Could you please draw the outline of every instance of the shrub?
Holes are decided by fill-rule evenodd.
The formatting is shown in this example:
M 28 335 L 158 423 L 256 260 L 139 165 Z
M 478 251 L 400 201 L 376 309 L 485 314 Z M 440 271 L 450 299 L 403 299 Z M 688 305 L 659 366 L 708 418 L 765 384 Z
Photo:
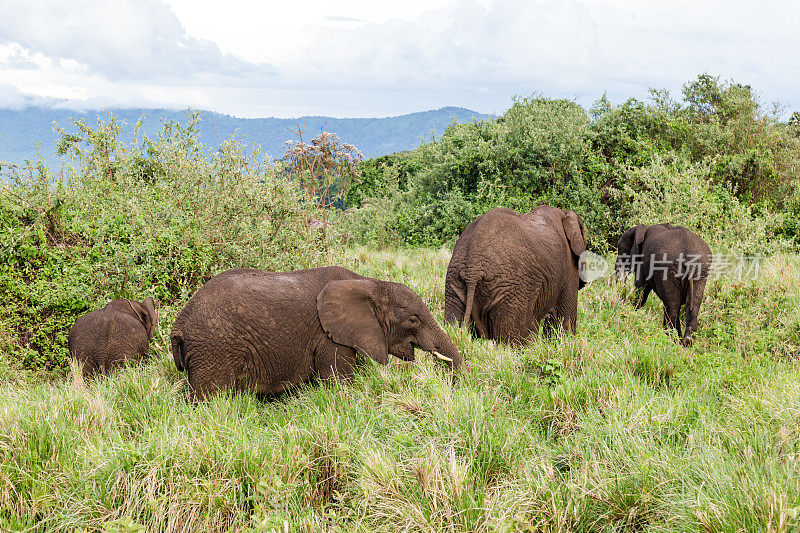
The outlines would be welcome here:
M 438 141 L 424 144 L 410 156 L 411 162 L 404 158 L 396 178 L 402 199 L 396 204 L 402 241 L 414 245 L 436 245 L 453 241 L 475 217 L 500 204 L 526 212 L 540 203 L 575 209 L 583 216 L 597 222 L 603 218 L 604 209 L 599 186 L 593 181 L 597 175 L 581 171 L 590 157 L 586 135 L 589 119 L 582 109 L 573 102 L 533 97 L 517 100 L 504 116 L 493 121 L 467 124 L 452 124 Z M 375 187 L 375 179 L 381 179 L 381 174 L 371 173 L 369 187 L 363 195 L 360 204 L 374 205 L 374 200 L 367 195 L 379 196 L 392 188 Z
M 232 266 L 280 270 L 317 265 L 325 251 L 324 235 L 308 222 L 318 216 L 314 207 L 301 201 L 296 185 L 279 175 L 274 165 L 257 150 L 231 138 L 209 157 L 197 138 L 197 116 L 192 116 L 186 125 L 167 122 L 157 138 L 127 147 L 117 139 L 122 126 L 112 116 L 94 128 L 76 122 L 77 134 L 63 132 L 58 151 L 70 158 L 61 175 L 51 175 L 44 166 L 28 164 L 9 168 L 0 195 L 0 216 L 2 256 L 0 263 L 0 290 L 6 297 L 0 305 L 0 330 L 10 348 L 3 355 L 29 369 L 61 369 L 66 365 L 66 333 L 77 316 L 105 304 L 109 299 L 154 296 L 167 306 L 180 304 L 213 275 Z
M 626 227 L 642 224 L 654 224 L 666 221 L 686 227 L 700 235 L 714 248 L 733 248 L 743 252 L 756 253 L 774 250 L 780 243 L 771 243 L 772 234 L 770 230 L 772 221 L 755 215 L 752 208 L 743 203 L 722 184 L 715 184 L 710 177 L 709 163 L 691 163 L 679 158 L 656 155 L 651 163 L 644 167 L 630 169 L 620 195 L 630 206 L 630 214 L 626 221 Z
M 800 141 L 779 125 L 776 108 L 772 113 L 765 113 L 757 97 L 750 86 L 731 81 L 721 82 L 719 77 L 701 73 L 695 80 L 684 85 L 683 90 L 687 113 L 691 121 L 692 134 L 690 138 L 691 153 L 694 160 L 708 159 L 714 161 L 713 174 L 717 182 L 728 185 L 738 198 L 751 203 L 764 202 L 778 206 L 782 205 L 797 177 L 798 163 L 800 159 Z
M 380 179 L 396 179 L 398 193 L 390 203 L 396 216 L 386 218 L 400 242 L 413 245 L 439 245 L 453 241 L 475 217 L 498 205 L 525 212 L 542 203 L 576 211 L 585 220 L 590 248 L 601 253 L 611 250 L 622 231 L 634 222 L 692 219 L 687 226 L 714 225 L 701 231 L 721 239 L 725 233 L 745 240 L 738 248 L 763 249 L 775 235 L 790 237 L 796 233 L 791 217 L 798 186 L 797 173 L 800 163 L 800 137 L 796 134 L 798 120 L 780 124 L 775 113 L 765 114 L 751 88 L 704 74 L 684 86 L 684 101 L 674 101 L 666 90 L 651 90 L 650 103 L 632 99 L 615 106 L 604 96 L 593 105 L 588 114 L 573 102 L 536 97 L 518 98 L 504 116 L 488 121 L 451 125 L 439 139 L 423 145 L 409 155 L 383 158 L 387 166 L 397 166 L 399 175 L 389 178 L 380 169 L 384 162 L 370 161 L 364 163 L 365 181 L 351 190 L 349 200 L 356 210 L 379 203 L 375 200 L 393 189 L 376 185 Z M 632 194 L 641 199 L 654 193 L 655 180 L 672 192 L 667 200 L 678 212 L 644 201 L 631 202 Z M 674 177 L 667 176 L 662 166 L 667 162 Z M 693 201 L 700 200 L 702 208 L 696 211 Z M 740 217 L 743 221 L 741 227 L 731 228 Z M 678 190 L 686 185 L 691 191 L 684 193 Z M 785 212 L 782 223 L 776 213 Z M 653 197 L 665 201 L 663 193 Z M 350 220 L 367 220 L 354 215 Z

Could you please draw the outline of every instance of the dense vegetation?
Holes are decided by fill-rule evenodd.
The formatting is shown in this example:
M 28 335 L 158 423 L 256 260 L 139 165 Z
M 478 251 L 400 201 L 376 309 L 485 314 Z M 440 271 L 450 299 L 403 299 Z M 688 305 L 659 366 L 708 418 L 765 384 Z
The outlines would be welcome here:
M 365 360 L 352 385 L 307 387 L 275 401 L 260 401 L 251 395 L 223 396 L 195 405 L 186 399 L 184 374 L 177 372 L 168 349 L 170 327 L 178 306 L 163 308 L 149 363 L 85 383 L 78 378 L 47 383 L 8 384 L 0 388 L 0 481 L 0 528 L 52 530 L 101 529 L 132 531 L 136 523 L 154 530 L 339 531 L 533 531 L 537 530 L 616 531 L 795 531 L 800 508 L 800 256 L 773 256 L 759 279 L 741 282 L 724 279 L 710 283 L 694 348 L 683 349 L 660 328 L 660 303 L 653 298 L 643 310 L 633 309 L 625 286 L 598 281 L 581 291 L 576 337 L 542 339 L 518 350 L 471 338 L 463 329 L 447 328 L 467 360 L 463 371 L 454 379 L 426 355 L 411 365 L 395 360 L 387 368 Z M 403 282 L 423 296 L 440 321 L 448 250 L 378 252 L 358 248 L 340 259 L 362 273 Z
M 57 147 L 70 162 L 67 175 L 52 175 L 45 166 L 25 165 L 10 169 L 0 202 L 0 235 L 3 259 L 0 263 L 0 291 L 3 295 L 0 317 L 0 367 L 7 371 L 21 361 L 25 369 L 65 369 L 67 364 L 66 333 L 76 317 L 112 299 L 153 295 L 166 306 L 186 301 L 211 275 L 236 265 L 277 270 L 317 265 L 325 248 L 322 234 L 310 224 L 315 211 L 301 200 L 301 193 L 293 184 L 279 176 L 276 168 L 258 150 L 234 140 L 225 143 L 210 160 L 197 139 L 197 116 L 185 125 L 167 122 L 161 135 L 127 147 L 118 140 L 121 124 L 113 118 L 107 122 L 101 120 L 96 128 L 79 124 L 78 133 L 65 134 Z
M 763 112 L 748 87 L 703 76 L 686 85 L 681 103 L 655 91 L 652 102 L 598 103 L 587 113 L 572 102 L 520 98 L 502 118 L 450 127 L 440 138 L 413 151 L 363 162 L 356 186 L 336 190 L 353 207 L 343 212 L 326 208 L 300 167 L 291 172 L 233 137 L 212 154 L 199 141 L 197 116 L 184 125 L 168 120 L 159 134 L 125 144 L 116 118 L 66 128 L 57 147 L 66 164 L 58 175 L 36 161 L 3 168 L 0 206 L 0 530 L 19 530 L 196 531 L 378 530 L 793 531 L 800 527 L 800 214 L 798 173 L 800 120 L 782 124 Z M 465 329 L 446 328 L 465 357 L 465 368 L 455 377 L 426 357 L 385 367 L 362 360 L 354 384 L 308 385 L 276 400 L 260 400 L 248 394 L 220 396 L 196 405 L 187 399 L 185 375 L 174 369 L 168 339 L 174 317 L 195 290 L 213 275 L 234 265 L 286 270 L 337 263 L 365 274 L 408 284 L 442 319 L 444 274 L 454 239 L 472 217 L 498 204 L 524 210 L 543 201 L 577 210 L 587 223 L 593 249 L 604 253 L 627 224 L 671 219 L 699 231 L 716 249 L 769 254 L 756 278 L 710 280 L 694 346 L 684 350 L 660 326 L 661 304 L 654 296 L 641 311 L 632 307 L 630 286 L 603 278 L 580 292 L 577 336 L 540 338 L 519 349 L 472 338 Z M 160 300 L 158 323 L 148 363 L 85 382 L 69 369 L 65 335 L 76 317 L 117 297 L 143 298 L 149 294 Z
M 796 221 L 800 206 L 800 123 L 780 124 L 773 114 L 765 112 L 750 87 L 704 75 L 685 85 L 682 102 L 674 101 L 664 91 L 653 91 L 650 104 L 633 99 L 616 106 L 603 97 L 587 112 L 573 102 L 534 97 L 518 99 L 505 115 L 494 120 L 452 126 L 435 142 L 425 144 L 413 152 L 371 160 L 365 164 L 363 185 L 349 193 L 355 232 L 365 242 L 377 241 L 416 245 L 450 244 L 473 218 L 498 204 L 524 211 L 542 202 L 573 209 L 582 216 L 591 235 L 593 249 L 604 252 L 629 225 L 670 219 L 696 229 L 714 245 L 733 244 L 753 250 L 772 251 L 782 238 L 800 244 Z

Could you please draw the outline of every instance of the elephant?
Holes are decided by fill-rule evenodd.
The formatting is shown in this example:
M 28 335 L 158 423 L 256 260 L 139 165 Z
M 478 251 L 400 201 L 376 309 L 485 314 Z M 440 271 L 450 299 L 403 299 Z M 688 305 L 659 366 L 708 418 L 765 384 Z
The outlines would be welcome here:
M 683 346 L 690 347 L 693 342 L 693 336 L 697 329 L 698 316 L 707 279 L 713 259 L 712 253 L 708 245 L 701 237 L 682 226 L 675 226 L 669 223 L 652 225 L 638 225 L 626 230 L 617 243 L 617 257 L 615 268 L 618 275 L 632 271 L 636 277 L 634 285 L 638 292 L 635 306 L 640 309 L 646 302 L 650 292 L 654 290 L 664 305 L 663 324 L 666 329 L 675 328 Z M 686 328 L 681 334 L 680 310 L 684 305 Z
M 171 334 L 171 346 L 176 369 L 187 372 L 190 394 L 197 400 L 219 391 L 251 391 L 260 396 L 275 396 L 299 384 L 316 378 L 325 381 L 337 378 L 347 382 L 353 378 L 356 352 L 360 352 L 382 364 L 389 363 L 389 353 L 407 361 L 415 360 L 414 346 L 429 352 L 456 370 L 462 365 L 461 355 L 419 296 L 405 285 L 362 276 L 342 267 L 330 266 L 290 272 L 266 272 L 254 269 L 235 268 L 216 275 L 196 292 L 177 316 Z
M 128 362 L 137 362 L 147 357 L 156 322 L 156 314 L 153 297 L 147 297 L 142 302 L 125 299 L 113 300 L 101 309 L 89 312 L 77 319 L 68 334 L 68 347 L 70 354 L 83 364 L 83 375 L 88 378 L 99 371 L 105 373 Z
M 445 322 L 474 327 L 480 337 L 513 344 L 521 344 L 538 331 L 541 323 L 546 332 L 559 328 L 572 333 L 576 331 L 577 304 L 578 292 L 585 284 L 579 275 L 579 259 L 586 250 L 586 232 L 581 218 L 573 211 L 541 205 L 531 212 L 522 214 L 507 208 L 495 208 L 480 216 L 468 225 L 457 241 L 447 270 L 445 284 Z

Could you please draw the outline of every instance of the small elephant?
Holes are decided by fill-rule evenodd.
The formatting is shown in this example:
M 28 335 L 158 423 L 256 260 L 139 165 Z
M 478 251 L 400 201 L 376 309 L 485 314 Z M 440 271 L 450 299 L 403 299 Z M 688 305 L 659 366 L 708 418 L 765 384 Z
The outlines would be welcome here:
M 635 276 L 635 287 L 638 292 L 636 307 L 641 308 L 645 303 L 652 289 L 664 303 L 663 325 L 668 329 L 674 326 L 683 346 L 690 347 L 693 342 L 693 335 L 697 328 L 698 316 L 707 279 L 713 259 L 712 253 L 708 245 L 701 237 L 684 227 L 665 223 L 654 225 L 638 225 L 625 231 L 617 243 L 618 252 L 615 269 L 618 274 L 633 272 Z M 680 317 L 680 307 L 685 306 L 686 329 L 682 336 Z
M 456 243 L 446 276 L 445 287 L 445 322 L 468 325 L 473 324 L 481 337 L 520 345 L 531 335 L 537 333 L 541 323 L 547 331 L 559 327 L 574 334 L 576 327 L 578 290 L 585 285 L 579 274 L 579 258 L 586 249 L 585 229 L 581 218 L 573 211 L 540 205 L 533 212 L 522 214 L 506 208 L 495 208 L 474 220 L 463 232 Z
M 178 370 L 186 370 L 191 394 L 200 399 L 219 390 L 252 391 L 260 395 L 276 395 L 317 375 L 324 381 L 338 376 L 345 381 L 353 377 L 356 351 L 365 354 L 381 364 L 387 364 L 389 353 L 405 360 L 414 360 L 414 346 L 433 354 L 454 369 L 461 367 L 462 359 L 456 347 L 438 324 L 421 298 L 405 285 L 364 277 L 344 268 L 334 266 L 290 272 L 267 272 L 251 269 L 232 269 L 215 276 L 196 292 L 176 318 L 171 335 L 172 354 Z
M 70 354 L 83 364 L 83 375 L 88 378 L 99 371 L 105 373 L 128 362 L 140 361 L 147 356 L 156 321 L 156 314 L 153 298 L 149 297 L 141 302 L 125 299 L 112 301 L 101 309 L 90 312 L 78 318 L 68 333 L 68 346 Z

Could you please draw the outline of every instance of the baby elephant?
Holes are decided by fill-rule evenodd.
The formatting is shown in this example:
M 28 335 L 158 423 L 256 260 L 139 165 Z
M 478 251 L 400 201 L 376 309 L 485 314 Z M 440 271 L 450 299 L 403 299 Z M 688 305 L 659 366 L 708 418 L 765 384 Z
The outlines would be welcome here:
M 420 297 L 405 285 L 364 277 L 341 267 L 324 267 L 292 272 L 267 272 L 251 269 L 232 269 L 215 276 L 196 292 L 176 318 L 171 335 L 172 350 L 177 370 L 186 370 L 192 396 L 201 398 L 220 390 L 252 391 L 264 395 L 273 395 L 318 376 L 324 380 L 337 376 L 343 379 L 353 378 L 356 350 L 383 364 L 388 364 L 390 353 L 404 360 L 413 360 L 415 346 L 429 352 L 455 369 L 461 365 L 461 357 L 456 347 L 438 324 Z
M 680 308 L 685 305 L 686 328 L 681 343 L 688 348 L 693 342 L 692 334 L 697 330 L 697 319 L 713 257 L 709 247 L 702 238 L 684 227 L 665 223 L 650 226 L 638 225 L 629 229 L 622 235 L 617 244 L 618 254 L 616 262 L 617 274 L 627 271 L 635 272 L 635 288 L 639 291 L 636 307 L 640 308 L 644 305 L 651 290 L 655 291 L 664 304 L 663 324 L 666 328 L 674 327 L 681 337 Z
M 88 377 L 99 371 L 104 373 L 129 361 L 138 361 L 147 356 L 156 321 L 156 315 L 153 298 L 149 297 L 141 302 L 130 300 L 113 300 L 101 309 L 90 312 L 78 318 L 68 334 L 68 346 L 70 354 L 83 364 L 83 376 Z

